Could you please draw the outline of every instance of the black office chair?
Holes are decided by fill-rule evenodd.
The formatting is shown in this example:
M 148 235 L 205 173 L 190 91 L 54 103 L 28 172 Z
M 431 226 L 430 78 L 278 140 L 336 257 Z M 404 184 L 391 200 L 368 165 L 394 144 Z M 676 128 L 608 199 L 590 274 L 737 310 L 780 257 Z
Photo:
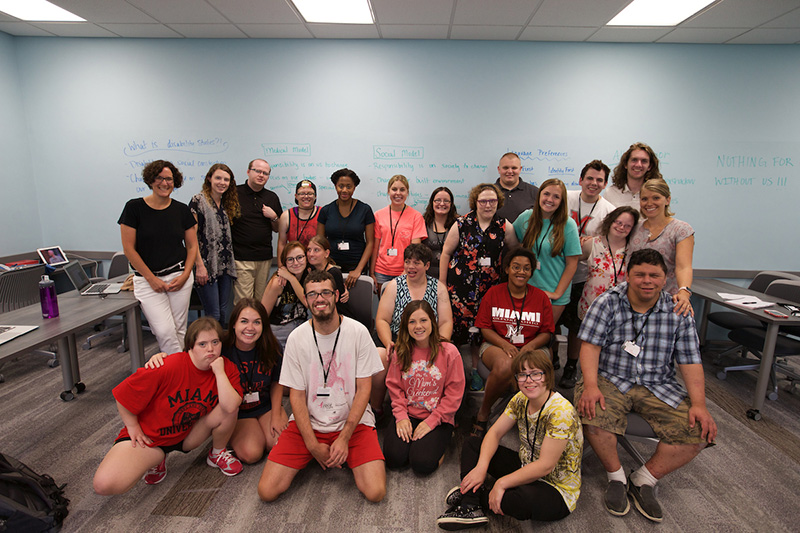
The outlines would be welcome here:
M 727 378 L 727 372 L 759 369 L 767 329 L 760 327 L 745 327 L 732 330 L 728 335 L 729 339 L 741 346 L 742 354 L 736 361 L 734 365 L 727 366 L 717 373 L 718 379 L 723 380 Z M 782 327 L 779 332 L 775 347 L 774 360 L 770 373 L 772 389 L 767 396 L 770 400 L 778 400 L 778 391 L 777 372 L 786 375 L 791 381 L 800 380 L 800 376 L 791 365 L 784 361 L 786 357 L 800 355 L 800 327 Z M 766 294 L 777 297 L 781 301 L 800 304 L 800 281 L 778 280 L 771 283 L 767 289 Z M 758 359 L 746 358 L 747 352 L 753 353 Z

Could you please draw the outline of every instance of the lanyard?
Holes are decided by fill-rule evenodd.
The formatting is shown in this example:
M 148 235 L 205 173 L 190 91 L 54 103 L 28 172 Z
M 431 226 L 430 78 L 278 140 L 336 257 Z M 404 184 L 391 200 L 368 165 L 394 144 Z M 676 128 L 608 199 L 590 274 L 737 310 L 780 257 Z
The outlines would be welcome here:
M 296 239 L 293 239 L 299 241 L 301 236 L 311 219 L 313 219 L 315 215 L 318 208 L 315 206 L 312 211 L 308 218 L 304 220 L 300 218 L 300 212 L 298 207 L 295 215 L 298 222 L 298 228 L 296 235 Z M 305 222 L 300 228 L 299 222 Z
M 578 219 L 580 226 L 579 230 L 579 235 L 585 235 L 584 231 L 586 226 L 591 218 L 591 216 L 599 200 L 593 204 L 589 214 L 586 221 L 583 221 L 581 214 L 581 205 L 583 202 L 579 196 L 578 215 Z
M 617 278 L 618 274 L 615 263 L 614 258 L 615 254 L 611 248 L 609 241 L 607 237 L 608 250 L 614 273 L 614 276 L 612 280 L 613 287 L 617 286 Z M 620 276 L 623 272 L 625 267 L 625 259 L 627 251 L 627 244 L 623 254 L 623 255 L 619 272 Z
M 507 283 L 507 288 L 508 292 L 511 302 L 512 310 L 517 314 L 516 321 L 517 319 L 516 330 L 516 334 L 519 335 L 521 334 L 520 326 L 521 322 L 521 316 L 524 309 L 525 302 L 526 296 L 527 298 L 528 286 L 526 282 L 525 292 L 522 301 L 519 313 L 517 313 L 513 297 L 511 293 L 510 288 Z
M 528 413 L 529 399 L 526 403 L 525 411 L 526 433 L 526 440 L 527 438 L 531 449 L 531 453 L 529 462 L 533 462 L 533 458 L 536 438 L 537 438 L 539 424 L 541 419 L 543 415 L 543 411 L 552 394 L 552 391 L 549 391 L 548 396 L 546 400 L 540 409 L 535 428 L 533 441 L 529 441 L 529 428 Z
M 552 221 L 549 221 L 549 225 L 547 230 L 542 237 L 538 242 L 538 248 L 536 248 L 535 253 L 537 261 L 541 263 L 540 254 L 543 244 L 545 240 L 551 231 L 553 227 Z M 533 244 L 536 246 L 536 243 Z
M 390 205 L 389 210 L 389 223 L 390 221 L 389 227 L 392 237 L 391 248 L 394 248 L 395 235 L 397 227 L 404 212 L 407 206 L 405 204 L 398 218 L 397 222 L 392 229 L 392 210 Z
M 655 306 L 658 302 L 655 303 L 645 314 L 644 321 L 641 328 L 637 331 L 635 325 L 635 312 L 631 307 L 632 313 L 631 321 L 632 323 L 632 327 L 634 332 L 634 336 L 632 340 L 636 344 L 638 337 L 642 334 L 652 312 Z
M 339 319 L 339 326 L 337 329 L 337 333 L 331 353 L 331 357 L 327 370 L 325 368 L 322 356 L 320 351 L 314 326 L 314 321 L 312 316 L 312 330 L 316 347 L 323 372 L 324 382 L 324 387 L 327 387 L 327 379 L 333 362 L 335 357 L 335 350 L 338 343 L 340 332 L 341 334 L 341 316 Z

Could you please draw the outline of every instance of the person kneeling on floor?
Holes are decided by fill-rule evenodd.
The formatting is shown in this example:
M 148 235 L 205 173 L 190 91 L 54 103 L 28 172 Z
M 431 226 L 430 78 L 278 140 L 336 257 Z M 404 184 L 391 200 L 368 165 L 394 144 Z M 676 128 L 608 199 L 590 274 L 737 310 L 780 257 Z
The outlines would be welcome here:
M 230 454 L 226 447 L 235 426 L 242 393 L 238 371 L 233 363 L 221 356 L 221 326 L 214 318 L 203 317 L 192 323 L 187 330 L 184 341 L 184 352 L 176 353 L 164 360 L 163 366 L 153 369 L 141 368 L 112 390 L 121 417 L 125 426 L 120 432 L 114 445 L 104 458 L 95 474 L 93 484 L 96 493 L 102 495 L 122 494 L 133 488 L 143 475 L 147 484 L 159 484 L 166 476 L 165 458 L 168 453 L 174 451 L 188 452 L 198 447 L 211 435 L 213 446 L 207 462 L 229 476 L 242 472 L 241 462 Z
M 717 433 L 717 427 L 706 406 L 704 376 L 694 318 L 674 313 L 671 295 L 665 291 L 667 267 L 660 253 L 650 248 L 633 252 L 628 267 L 627 281 L 611 289 L 596 299 L 588 310 L 579 333 L 582 343 L 580 361 L 583 378 L 576 386 L 575 397 L 588 440 L 607 472 L 609 482 L 605 495 L 605 506 L 612 515 L 623 516 L 630 510 L 629 495 L 639 512 L 652 521 L 662 522 L 663 513 L 655 493 L 656 482 L 669 473 L 689 463 L 704 447 L 712 445 Z M 635 411 L 649 423 L 660 440 L 655 453 L 643 466 L 626 478 L 617 453 L 617 435 L 623 435 L 626 429 L 627 412 Z M 686 389 L 676 380 L 675 363 L 681 371 Z

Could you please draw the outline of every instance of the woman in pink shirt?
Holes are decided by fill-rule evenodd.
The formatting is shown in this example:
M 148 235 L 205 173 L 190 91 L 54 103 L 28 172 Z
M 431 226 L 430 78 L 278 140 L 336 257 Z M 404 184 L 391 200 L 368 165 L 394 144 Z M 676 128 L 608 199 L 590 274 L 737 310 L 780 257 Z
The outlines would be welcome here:
M 461 404 L 465 386 L 464 370 L 460 354 L 454 345 L 440 340 L 434 311 L 426 301 L 414 300 L 407 305 L 403 313 L 398 338 L 392 352 L 386 382 L 389 392 L 394 417 L 386 431 L 384 442 L 384 453 L 387 467 L 397 469 L 409 464 L 415 473 L 425 475 L 434 472 L 438 467 L 452 436 L 455 414 Z

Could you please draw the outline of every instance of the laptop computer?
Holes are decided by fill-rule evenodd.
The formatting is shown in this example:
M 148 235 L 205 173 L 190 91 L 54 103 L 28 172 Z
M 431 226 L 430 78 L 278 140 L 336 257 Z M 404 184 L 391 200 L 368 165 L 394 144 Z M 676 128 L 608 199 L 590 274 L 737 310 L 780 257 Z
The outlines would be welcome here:
M 22 335 L 38 328 L 38 326 L 30 326 L 8 325 L 0 325 L 0 345 Z
M 119 293 L 123 284 L 121 283 L 113 283 L 105 281 L 96 283 L 92 283 L 83 268 L 78 261 L 72 261 L 63 267 L 65 272 L 72 283 L 81 295 L 90 295 L 113 294 Z

